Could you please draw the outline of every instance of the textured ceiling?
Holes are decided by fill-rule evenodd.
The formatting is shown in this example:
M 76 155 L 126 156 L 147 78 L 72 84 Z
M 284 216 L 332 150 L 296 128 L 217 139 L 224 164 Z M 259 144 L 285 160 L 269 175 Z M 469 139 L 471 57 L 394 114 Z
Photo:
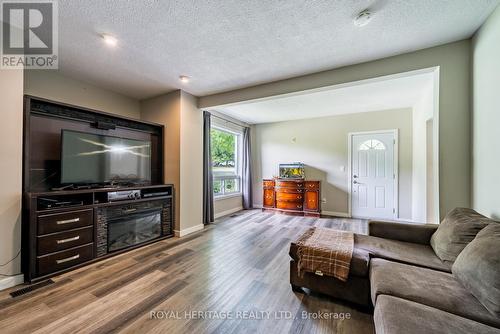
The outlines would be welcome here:
M 433 73 L 427 73 L 398 78 L 356 83 L 350 86 L 334 87 L 320 91 L 306 92 L 252 102 L 246 102 L 221 109 L 217 108 L 214 110 L 250 124 L 255 124 L 322 117 L 355 113 L 404 108 L 414 107 L 415 105 L 432 86 L 433 80 Z
M 60 69 L 62 73 L 135 98 L 146 98 L 180 88 L 195 95 L 201 96 L 328 69 L 372 60 L 467 38 L 471 36 L 494 9 L 500 0 L 337 0 L 174 0 L 170 1 L 150 0 L 60 0 L 59 7 Z M 355 27 L 352 22 L 353 17 L 367 7 L 376 13 L 369 25 L 361 28 Z M 102 31 L 118 37 L 119 45 L 113 49 L 106 46 L 98 36 Z M 192 78 L 188 84 L 181 84 L 177 78 L 182 74 Z

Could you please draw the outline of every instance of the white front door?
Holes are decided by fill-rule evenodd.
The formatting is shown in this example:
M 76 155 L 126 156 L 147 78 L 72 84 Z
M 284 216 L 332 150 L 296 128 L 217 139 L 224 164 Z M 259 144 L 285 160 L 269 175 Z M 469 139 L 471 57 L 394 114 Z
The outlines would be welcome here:
M 352 134 L 351 136 L 351 206 L 352 216 L 357 217 L 392 219 L 396 217 L 395 185 L 396 183 L 395 158 L 395 150 L 397 135 L 396 129 L 389 131 Z

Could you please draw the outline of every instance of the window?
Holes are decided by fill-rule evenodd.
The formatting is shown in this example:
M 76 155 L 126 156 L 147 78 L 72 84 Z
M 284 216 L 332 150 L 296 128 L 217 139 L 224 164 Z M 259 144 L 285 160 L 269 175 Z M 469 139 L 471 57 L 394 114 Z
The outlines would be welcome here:
M 211 150 L 212 160 L 214 196 L 217 197 L 234 194 L 239 194 L 241 185 L 240 156 L 241 133 L 228 129 L 212 126 L 211 131 Z
M 373 140 L 368 140 L 364 142 L 359 146 L 359 150 L 373 150 L 371 149 L 378 150 L 385 150 L 386 148 L 384 144 L 380 141 L 375 139 Z

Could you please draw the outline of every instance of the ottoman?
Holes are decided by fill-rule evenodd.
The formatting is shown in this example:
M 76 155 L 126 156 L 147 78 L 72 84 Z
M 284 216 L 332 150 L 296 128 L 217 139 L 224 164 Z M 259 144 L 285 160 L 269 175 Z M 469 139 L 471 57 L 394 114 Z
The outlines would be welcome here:
M 299 278 L 297 265 L 298 261 L 298 254 L 297 256 L 298 247 L 296 243 L 292 242 L 289 253 L 292 259 L 290 262 L 290 282 L 293 290 L 299 292 L 302 287 L 318 292 L 346 301 L 357 304 L 364 307 L 371 307 L 370 292 L 370 285 L 368 275 L 369 269 L 370 255 L 368 251 L 354 247 L 348 280 L 344 282 L 336 278 L 329 276 L 320 276 L 306 271 L 303 276 Z

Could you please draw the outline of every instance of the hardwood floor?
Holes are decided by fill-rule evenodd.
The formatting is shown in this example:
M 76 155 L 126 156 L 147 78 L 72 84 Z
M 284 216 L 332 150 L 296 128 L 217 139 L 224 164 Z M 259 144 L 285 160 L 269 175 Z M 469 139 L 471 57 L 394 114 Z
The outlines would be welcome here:
M 351 219 L 292 217 L 251 209 L 220 220 L 197 233 L 180 239 L 168 239 L 54 278 L 55 283 L 16 298 L 11 298 L 6 291 L 0 292 L 0 333 L 110 333 L 114 332 L 133 333 L 374 333 L 372 316 L 328 297 L 310 293 L 293 293 L 289 283 L 289 243 L 306 228 L 313 225 L 367 233 L 367 221 Z M 333 318 L 350 315 L 350 319 L 304 319 L 306 314 L 315 317 L 326 312 Z M 233 319 L 216 319 L 228 316 Z

